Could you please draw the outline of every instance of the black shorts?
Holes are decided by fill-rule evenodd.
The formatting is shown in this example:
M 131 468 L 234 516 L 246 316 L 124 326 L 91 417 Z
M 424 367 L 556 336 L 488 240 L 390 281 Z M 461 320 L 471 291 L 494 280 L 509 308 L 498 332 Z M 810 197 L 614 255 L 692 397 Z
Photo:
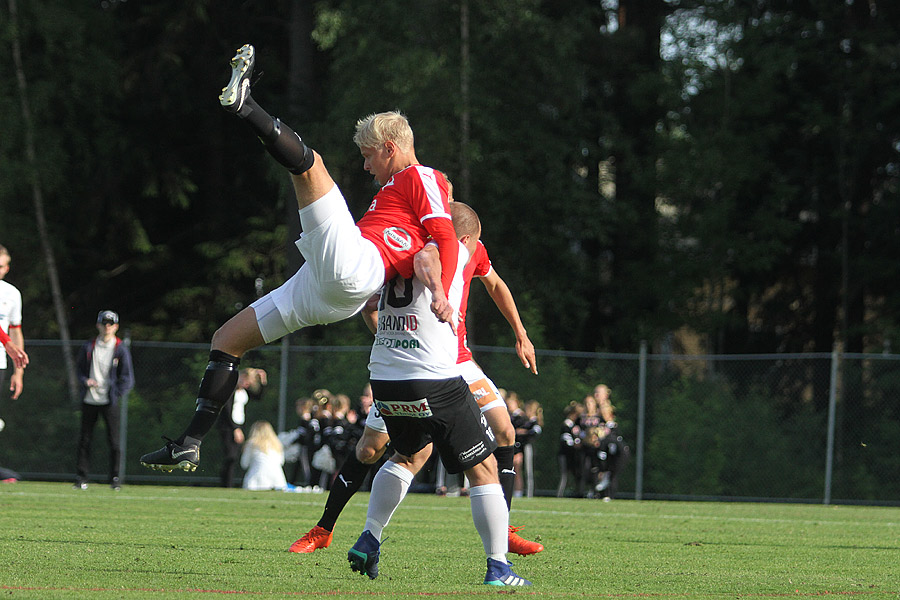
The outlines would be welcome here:
M 485 460 L 497 447 L 494 435 L 463 378 L 439 380 L 371 381 L 375 407 L 384 419 L 393 448 L 401 455 L 410 456 L 423 448 L 430 442 L 434 442 L 448 473 L 454 474 L 470 469 Z

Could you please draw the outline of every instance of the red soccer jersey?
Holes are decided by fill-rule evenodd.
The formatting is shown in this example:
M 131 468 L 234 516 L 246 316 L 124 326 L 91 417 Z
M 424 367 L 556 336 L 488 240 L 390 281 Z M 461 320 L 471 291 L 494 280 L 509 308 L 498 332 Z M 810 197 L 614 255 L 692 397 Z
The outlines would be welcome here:
M 483 277 L 490 273 L 492 265 L 485 247 L 480 240 L 473 255 L 463 270 L 464 287 L 459 310 L 459 320 L 457 329 L 459 346 L 457 364 L 471 360 L 472 354 L 467 344 L 465 320 L 470 284 L 474 277 Z
M 438 244 L 442 269 L 442 281 L 445 292 L 449 290 L 455 272 L 459 248 L 449 212 L 447 182 L 443 175 L 431 168 L 420 165 L 412 165 L 394 175 L 377 193 L 366 213 L 357 223 L 363 236 L 371 241 L 378 247 L 385 265 L 385 281 L 390 280 L 398 274 L 405 278 L 413 277 L 413 256 L 424 246 L 430 235 Z

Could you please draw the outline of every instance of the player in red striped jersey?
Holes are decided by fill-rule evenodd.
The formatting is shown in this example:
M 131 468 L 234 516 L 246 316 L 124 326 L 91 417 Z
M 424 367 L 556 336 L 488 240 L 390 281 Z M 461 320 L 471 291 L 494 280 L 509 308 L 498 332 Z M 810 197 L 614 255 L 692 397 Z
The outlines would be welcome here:
M 223 405 L 234 390 L 241 358 L 245 352 L 307 326 L 332 323 L 359 313 L 369 298 L 394 276 L 413 277 L 413 257 L 430 237 L 440 246 L 443 289 L 449 289 L 456 270 L 459 249 L 448 208 L 448 184 L 442 173 L 420 164 L 415 153 L 413 133 L 405 116 L 396 112 L 373 114 L 358 121 L 354 138 L 364 160 L 363 166 L 382 186 L 365 214 L 356 225 L 342 195 L 317 153 L 310 149 L 294 131 L 264 111 L 250 95 L 250 79 L 255 61 L 255 49 L 245 44 L 231 61 L 232 77 L 219 99 L 223 108 L 241 118 L 261 140 L 269 154 L 289 170 L 298 204 L 302 233 L 296 244 L 307 261 L 293 277 L 228 320 L 213 336 L 209 362 L 200 384 L 195 414 L 183 433 L 159 450 L 143 455 L 140 463 L 150 468 L 168 471 L 176 469 L 194 471 L 199 463 L 199 445 L 215 422 Z M 454 312 L 442 290 L 433 290 L 435 309 L 449 319 Z
M 464 285 L 456 325 L 457 339 L 457 363 L 465 380 L 496 437 L 498 448 L 494 451 L 502 490 L 508 510 L 511 505 L 516 474 L 513 466 L 515 434 L 507 409 L 495 385 L 474 362 L 465 338 L 465 315 L 470 284 L 472 276 L 481 279 L 493 300 L 509 322 L 516 336 L 516 350 L 523 365 L 537 375 L 535 351 L 522 323 L 509 288 L 492 267 L 486 250 L 479 240 L 481 225 L 474 211 L 463 203 L 451 202 L 450 208 L 458 238 L 473 255 L 463 270 Z M 330 545 L 336 522 L 346 504 L 361 486 L 372 465 L 381 458 L 390 439 L 384 422 L 374 406 L 367 417 L 363 435 L 357 445 L 355 452 L 347 457 L 329 494 L 322 516 L 316 526 L 291 545 L 290 552 L 310 553 Z M 508 551 L 521 555 L 536 554 L 544 549 L 542 544 L 525 539 L 517 534 L 521 527 L 510 526 L 508 532 Z M 420 269 L 436 270 L 440 265 L 434 245 L 429 244 L 416 256 Z M 373 302 L 362 312 L 372 333 L 377 331 L 377 302 Z M 418 472 L 430 456 L 430 451 L 422 451 L 409 466 L 412 471 Z

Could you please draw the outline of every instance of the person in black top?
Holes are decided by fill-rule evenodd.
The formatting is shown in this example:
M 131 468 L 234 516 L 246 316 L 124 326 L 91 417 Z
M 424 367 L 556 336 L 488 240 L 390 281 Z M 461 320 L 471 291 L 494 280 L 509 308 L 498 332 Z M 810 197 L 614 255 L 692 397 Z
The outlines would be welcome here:
M 263 369 L 251 368 L 246 368 L 240 371 L 236 389 L 226 403 L 219 415 L 217 426 L 220 432 L 223 448 L 223 459 L 220 475 L 221 486 L 228 488 L 234 487 L 234 473 L 245 439 L 243 428 L 246 418 L 246 406 L 250 400 L 259 400 L 267 383 L 267 374 Z
M 583 408 L 579 403 L 572 402 L 564 408 L 564 420 L 561 426 L 559 438 L 558 460 L 560 472 L 560 480 L 557 492 L 557 497 L 564 497 L 570 474 L 575 478 L 577 485 L 577 494 L 581 495 L 583 488 L 583 455 L 581 450 L 582 436 L 581 428 L 578 424 Z

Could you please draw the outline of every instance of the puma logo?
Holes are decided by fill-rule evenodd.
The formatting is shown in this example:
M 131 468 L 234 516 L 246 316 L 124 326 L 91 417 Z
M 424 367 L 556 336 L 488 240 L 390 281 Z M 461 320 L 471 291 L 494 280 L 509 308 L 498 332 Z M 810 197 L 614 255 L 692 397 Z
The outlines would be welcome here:
M 345 487 L 349 487 L 349 485 L 353 482 L 351 481 L 347 481 L 342 474 L 339 474 L 339 478 L 342 483 L 343 483 Z
M 504 469 L 500 472 L 503 474 L 508 474 L 515 475 L 516 473 L 514 469 Z

